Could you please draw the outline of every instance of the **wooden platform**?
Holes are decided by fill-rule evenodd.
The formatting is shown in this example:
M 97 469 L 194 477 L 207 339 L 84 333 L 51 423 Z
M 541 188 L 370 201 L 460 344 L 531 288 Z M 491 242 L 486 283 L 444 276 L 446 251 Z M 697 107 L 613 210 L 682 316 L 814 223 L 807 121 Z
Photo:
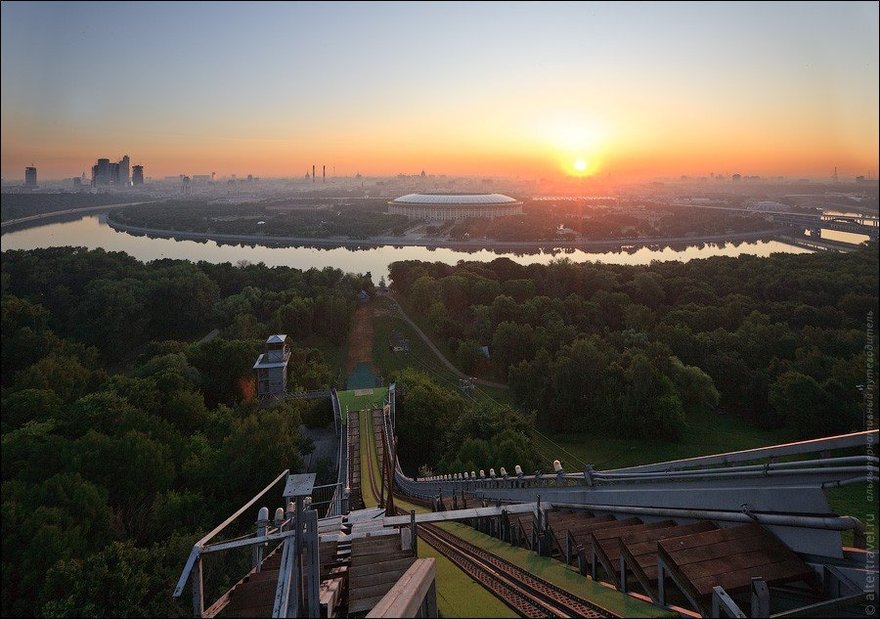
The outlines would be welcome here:
M 260 572 L 248 575 L 229 592 L 229 603 L 218 616 L 225 617 L 271 617 L 273 609 L 274 599 L 277 586 L 280 563 L 282 554 L 280 548 L 264 560 Z M 319 544 L 319 551 L 322 580 L 330 578 L 332 570 L 336 567 L 337 545 L 334 541 Z
M 704 521 L 692 524 L 680 525 L 668 528 L 648 530 L 636 533 L 629 533 L 617 539 L 619 563 L 617 572 L 618 578 L 618 585 L 621 590 L 631 589 L 631 575 L 635 577 L 635 581 L 639 584 L 646 594 L 656 601 L 657 597 L 656 585 L 658 572 L 657 565 L 657 544 L 659 540 L 675 538 L 718 529 L 714 523 Z
M 700 612 L 706 615 L 711 608 L 713 586 L 721 586 L 731 595 L 750 590 L 752 577 L 762 577 L 769 586 L 798 581 L 805 582 L 812 588 L 816 588 L 816 578 L 811 568 L 784 544 L 758 524 L 749 524 L 657 541 L 658 555 L 670 577 Z
M 400 536 L 394 536 L 353 539 L 351 549 L 351 566 L 349 570 L 348 614 L 352 615 L 369 611 L 394 585 L 413 563 L 417 559 L 412 550 L 401 550 Z
M 625 535 L 643 533 L 653 531 L 659 531 L 675 527 L 674 521 L 667 520 L 659 522 L 620 527 L 611 527 L 595 530 L 590 535 L 591 557 L 591 575 L 594 580 L 599 580 L 599 567 L 603 569 L 608 581 L 615 585 L 619 583 L 619 564 L 620 550 L 618 540 Z
M 592 553 L 592 534 L 597 531 L 618 529 L 643 524 L 640 518 L 633 517 L 616 519 L 608 515 L 604 515 L 587 519 L 570 527 L 566 532 L 566 547 L 568 551 L 567 558 L 572 559 L 577 556 L 576 550 L 577 546 L 583 546 L 586 556 L 590 557 Z

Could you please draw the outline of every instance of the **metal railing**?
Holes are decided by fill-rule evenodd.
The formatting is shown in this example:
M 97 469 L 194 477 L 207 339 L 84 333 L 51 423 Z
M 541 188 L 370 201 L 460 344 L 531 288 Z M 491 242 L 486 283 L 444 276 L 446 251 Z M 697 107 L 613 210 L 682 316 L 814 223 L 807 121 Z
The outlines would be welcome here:
M 453 475 L 440 475 L 417 481 L 407 477 L 401 472 L 397 477 L 401 486 L 420 494 L 417 484 L 443 485 L 468 490 L 542 487 L 547 486 L 585 485 L 589 486 L 651 482 L 675 483 L 702 480 L 749 479 L 796 476 L 800 479 L 817 477 L 822 487 L 841 486 L 877 479 L 880 461 L 876 455 L 847 456 L 789 461 L 780 461 L 776 459 L 814 454 L 825 455 L 834 450 L 858 448 L 878 441 L 878 429 L 857 433 L 741 451 L 595 472 L 590 466 L 582 472 L 566 472 L 507 475 L 494 477 L 482 475 L 478 477 L 466 472 Z M 732 466 L 739 463 L 755 462 L 767 459 L 764 463 Z
M 340 486 L 339 482 L 318 486 L 314 486 L 311 497 L 310 507 L 313 509 L 324 512 L 326 517 L 341 515 L 340 507 L 341 493 L 339 492 Z
M 254 541 L 246 540 L 239 540 L 210 544 L 208 543 L 223 531 L 249 509 L 282 479 L 286 479 L 290 469 L 285 469 L 281 474 L 243 506 L 193 545 L 192 549 L 173 593 L 173 598 L 180 598 L 188 581 L 191 583 L 194 615 L 198 617 L 202 617 L 205 611 L 204 585 L 203 555 L 256 543 L 263 543 L 276 539 L 282 539 L 284 535 L 270 534 L 265 528 L 263 535 L 259 535 L 259 527 Z

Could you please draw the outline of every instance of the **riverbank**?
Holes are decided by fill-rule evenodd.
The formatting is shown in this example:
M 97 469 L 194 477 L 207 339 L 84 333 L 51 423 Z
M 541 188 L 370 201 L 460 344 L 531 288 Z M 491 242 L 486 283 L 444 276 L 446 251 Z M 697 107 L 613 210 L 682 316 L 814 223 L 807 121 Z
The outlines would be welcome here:
M 523 251 L 564 250 L 590 250 L 626 247 L 689 245 L 704 243 L 729 243 L 779 239 L 787 229 L 777 228 L 752 232 L 697 236 L 625 239 L 593 240 L 513 241 L 496 241 L 484 239 L 461 241 L 442 239 L 383 236 L 364 239 L 352 239 L 340 237 L 321 238 L 238 234 L 225 234 L 148 228 L 123 224 L 107 217 L 106 225 L 119 232 L 180 240 L 202 240 L 220 243 L 237 243 L 273 246 L 289 246 L 371 248 L 383 246 L 440 248 L 457 250 Z

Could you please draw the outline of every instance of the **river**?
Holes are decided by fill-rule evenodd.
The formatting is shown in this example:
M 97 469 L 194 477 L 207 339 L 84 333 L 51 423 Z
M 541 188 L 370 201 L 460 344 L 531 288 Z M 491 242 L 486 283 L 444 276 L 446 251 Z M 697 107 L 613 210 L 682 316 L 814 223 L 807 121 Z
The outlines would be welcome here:
M 521 264 L 546 263 L 566 256 L 575 262 L 593 261 L 603 263 L 634 265 L 647 264 L 653 261 L 686 261 L 720 255 L 733 257 L 745 254 L 767 256 L 774 252 L 805 253 L 810 251 L 778 241 L 748 241 L 735 243 L 709 243 L 677 248 L 626 248 L 592 253 L 580 250 L 540 251 L 536 253 L 498 253 L 486 250 L 468 251 L 439 248 L 382 246 L 368 249 L 292 247 L 277 247 L 235 244 L 219 244 L 213 241 L 180 240 L 135 236 L 113 230 L 105 223 L 103 215 L 85 215 L 68 221 L 51 221 L 23 229 L 11 230 L 2 234 L 2 250 L 27 249 L 61 246 L 81 246 L 91 249 L 102 248 L 108 251 L 123 251 L 141 261 L 169 258 L 218 263 L 247 261 L 253 263 L 262 262 L 269 266 L 287 266 L 301 269 L 335 267 L 347 272 L 371 273 L 376 282 L 381 275 L 388 279 L 388 264 L 401 260 L 439 261 L 453 265 L 461 260 L 490 261 L 503 256 Z

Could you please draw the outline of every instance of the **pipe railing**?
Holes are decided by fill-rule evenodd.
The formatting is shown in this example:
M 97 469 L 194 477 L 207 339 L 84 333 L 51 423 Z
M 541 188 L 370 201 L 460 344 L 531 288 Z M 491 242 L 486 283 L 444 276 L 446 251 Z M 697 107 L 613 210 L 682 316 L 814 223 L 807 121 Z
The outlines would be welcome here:
M 194 612 L 194 616 L 202 616 L 205 609 L 203 567 L 203 560 L 202 555 L 212 551 L 209 542 L 251 507 L 282 479 L 286 479 L 290 469 L 286 469 L 261 491 L 229 517 L 193 545 L 192 549 L 173 593 L 173 598 L 179 598 L 182 594 L 187 582 L 191 580 Z M 250 540 L 240 540 L 229 544 L 243 545 Z M 217 546 L 222 545 L 221 541 Z
M 588 486 L 621 483 L 646 482 L 677 482 L 701 479 L 743 479 L 795 475 L 806 477 L 826 477 L 817 482 L 823 487 L 844 485 L 878 479 L 878 457 L 865 455 L 832 457 L 790 461 L 773 461 L 777 458 L 815 454 L 824 455 L 833 450 L 857 448 L 878 440 L 878 430 L 867 431 L 762 448 L 646 465 L 601 471 L 567 472 L 561 470 L 554 474 L 543 473 L 496 477 L 433 476 L 419 481 L 408 478 L 397 465 L 396 479 L 401 486 L 416 490 L 412 484 L 451 485 L 465 490 L 538 487 L 548 485 L 579 485 L 586 482 Z M 753 462 L 767 457 L 767 463 L 732 466 L 741 462 Z

